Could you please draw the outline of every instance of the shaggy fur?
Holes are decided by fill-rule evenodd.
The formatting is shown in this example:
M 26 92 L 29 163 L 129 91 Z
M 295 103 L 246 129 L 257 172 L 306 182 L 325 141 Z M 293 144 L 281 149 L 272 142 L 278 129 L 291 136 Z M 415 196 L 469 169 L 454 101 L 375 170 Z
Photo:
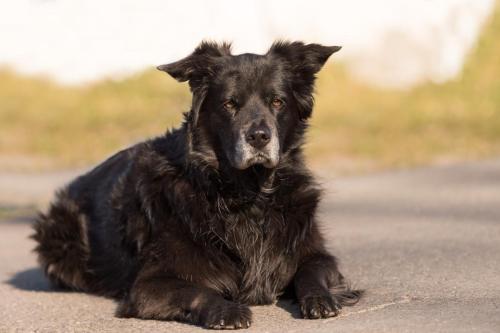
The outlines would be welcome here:
M 330 55 L 341 48 L 312 44 L 276 42 L 265 55 L 244 54 L 231 56 L 229 45 L 203 42 L 191 55 L 175 63 L 158 67 L 180 81 L 188 81 L 193 94 L 192 106 L 181 127 L 156 138 L 133 146 L 116 154 L 60 191 L 47 213 L 40 215 L 34 227 L 39 262 L 50 280 L 58 286 L 113 297 L 119 300 L 117 316 L 151 319 L 185 321 L 211 328 L 249 328 L 252 318 L 248 305 L 273 303 L 284 291 L 295 297 L 305 318 L 323 318 L 337 315 L 342 306 L 356 303 L 362 292 L 348 288 L 338 268 L 335 257 L 327 252 L 314 215 L 320 199 L 320 189 L 303 163 L 302 140 L 313 105 L 312 95 L 315 76 Z

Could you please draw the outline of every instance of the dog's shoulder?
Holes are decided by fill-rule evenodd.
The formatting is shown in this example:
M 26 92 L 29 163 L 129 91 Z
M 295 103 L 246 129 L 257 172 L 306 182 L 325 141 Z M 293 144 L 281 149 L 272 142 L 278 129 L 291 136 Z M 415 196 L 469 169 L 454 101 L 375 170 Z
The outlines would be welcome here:
M 157 178 L 162 178 L 175 176 L 184 167 L 185 159 L 185 145 L 184 134 L 181 129 L 176 129 L 166 133 L 166 134 L 149 140 L 135 146 L 134 157 L 134 171 L 139 176 Z
M 322 193 L 322 188 L 310 170 L 302 163 L 296 165 L 286 165 L 277 171 L 276 179 L 277 185 L 277 195 L 288 203 L 291 207 L 300 206 L 308 202 L 315 205 L 320 200 Z

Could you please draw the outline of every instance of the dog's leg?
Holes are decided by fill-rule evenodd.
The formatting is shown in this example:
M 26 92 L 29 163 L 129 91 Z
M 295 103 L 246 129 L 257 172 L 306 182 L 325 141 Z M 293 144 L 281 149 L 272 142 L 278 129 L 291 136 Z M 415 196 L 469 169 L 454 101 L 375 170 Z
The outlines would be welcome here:
M 209 328 L 218 329 L 229 329 L 248 328 L 251 323 L 251 312 L 248 306 L 236 303 L 225 299 L 218 293 L 211 289 L 196 285 L 188 281 L 161 276 L 145 278 L 140 278 L 136 281 L 129 294 L 118 307 L 117 316 L 122 317 L 136 317 L 146 319 L 176 320 L 189 322 Z
M 299 267 L 294 279 L 295 292 L 300 305 L 301 312 L 304 318 L 313 319 L 332 317 L 338 314 L 343 305 L 354 305 L 360 298 L 362 291 L 356 290 L 352 290 L 344 283 L 344 279 L 337 267 L 335 257 L 323 253 L 319 253 L 308 256 Z

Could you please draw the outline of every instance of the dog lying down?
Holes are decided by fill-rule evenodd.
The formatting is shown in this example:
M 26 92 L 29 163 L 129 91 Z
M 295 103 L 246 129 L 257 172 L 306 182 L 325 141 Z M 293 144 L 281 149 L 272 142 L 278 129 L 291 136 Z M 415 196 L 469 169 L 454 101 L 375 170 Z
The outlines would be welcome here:
M 228 43 L 202 42 L 190 56 L 176 62 L 157 67 L 180 82 L 188 81 L 192 94 L 192 106 L 179 128 L 119 152 L 60 190 L 47 213 L 40 214 L 34 226 L 39 263 L 49 278 L 56 286 L 115 298 L 119 301 L 116 316 L 188 322 L 214 329 L 245 328 L 251 325 L 252 315 L 248 305 L 269 304 L 285 293 L 298 301 L 303 318 L 313 319 L 336 316 L 343 305 L 354 305 L 363 292 L 350 289 L 339 271 L 335 257 L 326 250 L 315 216 L 321 192 L 304 163 L 302 148 L 304 135 L 313 107 L 313 88 L 316 74 L 331 55 L 341 47 L 278 41 L 274 43 L 265 55 L 248 54 L 232 55 Z

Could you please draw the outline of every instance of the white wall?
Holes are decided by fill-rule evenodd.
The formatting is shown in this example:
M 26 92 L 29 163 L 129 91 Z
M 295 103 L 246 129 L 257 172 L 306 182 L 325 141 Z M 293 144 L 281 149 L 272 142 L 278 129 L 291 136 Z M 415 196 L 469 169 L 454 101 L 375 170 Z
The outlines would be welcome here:
M 382 1 L 358 0 L 343 1 L 291 0 L 257 0 L 253 1 L 227 0 L 193 1 L 133 0 L 0 0 L 0 65 L 8 65 L 24 73 L 38 73 L 47 74 L 64 83 L 81 83 L 107 76 L 125 75 L 148 67 L 175 60 L 189 53 L 202 38 L 233 40 L 234 52 L 264 52 L 274 38 L 301 39 L 306 41 L 345 46 L 338 56 L 347 62 L 355 75 L 378 84 L 404 87 L 426 79 L 441 81 L 448 79 L 459 71 L 467 52 L 474 42 L 480 28 L 492 7 L 494 0 L 386 0 Z

